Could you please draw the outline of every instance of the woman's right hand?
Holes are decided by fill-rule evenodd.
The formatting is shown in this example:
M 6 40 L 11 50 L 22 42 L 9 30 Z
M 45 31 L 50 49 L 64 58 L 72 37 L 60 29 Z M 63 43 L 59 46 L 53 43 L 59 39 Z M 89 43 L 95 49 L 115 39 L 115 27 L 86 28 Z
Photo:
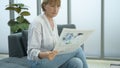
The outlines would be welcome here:
M 55 51 L 52 51 L 40 52 L 38 56 L 41 60 L 43 58 L 48 58 L 49 60 L 53 60 L 56 55 L 57 55 L 58 51 L 54 50 Z
M 55 59 L 54 58 L 58 53 L 58 51 L 54 50 L 55 51 L 50 51 L 48 55 L 48 59 L 51 60 Z

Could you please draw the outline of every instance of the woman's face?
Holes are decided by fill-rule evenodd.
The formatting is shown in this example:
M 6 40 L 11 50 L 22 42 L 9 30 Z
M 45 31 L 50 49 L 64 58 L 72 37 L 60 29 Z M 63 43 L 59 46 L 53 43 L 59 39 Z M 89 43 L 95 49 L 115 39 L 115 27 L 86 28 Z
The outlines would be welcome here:
M 45 10 L 45 14 L 47 14 L 47 16 L 51 17 L 55 17 L 58 13 L 60 7 L 56 5 L 52 4 L 48 4 L 44 6 Z

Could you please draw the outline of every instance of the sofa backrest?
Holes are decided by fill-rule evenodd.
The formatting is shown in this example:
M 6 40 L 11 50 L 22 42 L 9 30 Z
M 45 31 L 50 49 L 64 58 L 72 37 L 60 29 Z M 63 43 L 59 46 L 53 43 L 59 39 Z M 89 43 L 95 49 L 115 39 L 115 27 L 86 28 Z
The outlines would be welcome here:
M 20 35 L 19 39 L 18 38 L 19 42 L 17 41 L 17 43 L 13 44 L 13 42 L 15 42 L 16 40 L 14 40 L 12 41 L 12 38 L 10 38 L 11 35 L 8 38 L 9 39 L 9 55 L 10 57 L 23 57 L 23 56 L 27 56 L 27 40 L 28 40 L 28 30 L 24 30 L 24 31 L 22 31 L 21 35 Z M 57 27 L 58 27 L 58 33 L 60 35 L 61 34 L 63 28 L 76 28 L 74 24 L 64 24 L 64 25 L 58 25 Z M 16 45 L 20 46 L 20 48 L 15 50 L 15 51 L 13 51 L 13 48 L 15 49 L 16 48 Z M 16 52 L 20 54 L 16 54 Z M 16 35 L 14 34 L 14 35 Z M 19 35 L 18 35 L 19 36 Z M 19 45 L 18 44 L 19 44 Z M 13 45 L 14 45 L 14 46 Z M 13 46 L 13 47 L 12 47 Z M 18 48 L 18 47 L 17 47 Z

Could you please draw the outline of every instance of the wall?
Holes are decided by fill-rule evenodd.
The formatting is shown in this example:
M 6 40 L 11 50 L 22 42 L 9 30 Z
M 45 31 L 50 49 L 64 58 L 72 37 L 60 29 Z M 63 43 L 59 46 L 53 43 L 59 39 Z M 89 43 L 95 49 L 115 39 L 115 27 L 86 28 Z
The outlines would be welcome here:
M 3 1 L 5 0 L 0 0 L 0 53 L 8 53 L 8 36 L 10 33 L 9 26 L 7 25 L 9 18 L 9 11 L 5 10 L 5 6 L 8 5 L 9 1 L 10 0 L 7 0 Z

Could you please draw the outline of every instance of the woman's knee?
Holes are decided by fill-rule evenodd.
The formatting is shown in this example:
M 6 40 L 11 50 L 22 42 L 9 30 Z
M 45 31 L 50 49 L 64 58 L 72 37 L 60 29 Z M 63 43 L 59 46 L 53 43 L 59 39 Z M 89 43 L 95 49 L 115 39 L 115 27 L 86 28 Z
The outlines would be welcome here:
M 75 58 L 77 57 L 73 58 L 69 60 L 67 65 L 69 65 L 66 67 L 71 68 L 83 68 L 83 63 L 80 58 Z
M 82 51 L 84 50 L 80 47 L 76 50 L 78 51 Z

